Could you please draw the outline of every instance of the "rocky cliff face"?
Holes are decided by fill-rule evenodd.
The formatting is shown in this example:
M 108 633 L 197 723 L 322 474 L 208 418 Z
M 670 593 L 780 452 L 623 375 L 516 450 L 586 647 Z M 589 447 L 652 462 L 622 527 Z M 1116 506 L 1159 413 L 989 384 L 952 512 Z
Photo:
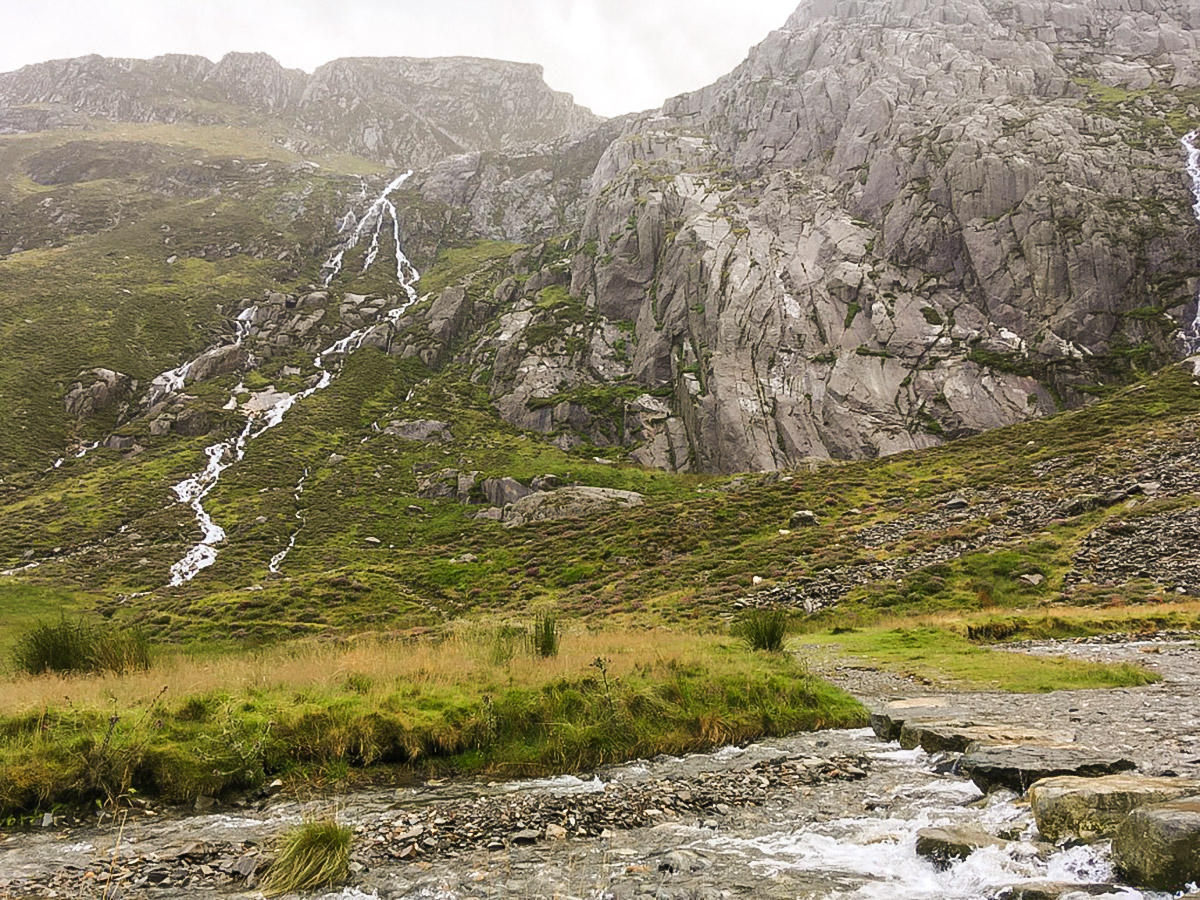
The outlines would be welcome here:
M 394 167 L 424 167 L 450 155 L 502 148 L 526 142 L 543 141 L 596 124 L 599 119 L 574 103 L 569 95 L 551 91 L 544 83 L 540 66 L 467 58 L 421 59 L 340 59 L 309 74 L 284 68 L 267 54 L 232 53 L 215 64 L 202 57 L 171 55 L 148 60 L 110 59 L 94 56 L 49 62 L 0 75 L 0 128 L 13 132 L 44 128 L 48 116 L 77 121 L 80 115 L 116 121 L 246 125 L 264 123 L 281 131 L 281 143 L 302 153 L 335 151 L 350 153 Z
M 418 269 L 442 268 L 423 284 L 425 299 L 388 324 L 387 352 L 469 373 L 513 425 L 553 434 L 562 446 L 618 446 L 645 465 L 685 471 L 772 470 L 809 458 L 869 458 L 921 447 L 1072 406 L 1178 356 L 1194 330 L 1200 237 L 1181 138 L 1200 123 L 1200 9 L 1184 0 L 807 0 L 729 76 L 647 113 L 602 122 L 543 84 L 538 67 L 470 59 L 347 59 L 305 75 L 264 56 L 59 61 L 0 76 L 0 132 L 93 128 L 96 119 L 248 125 L 303 155 L 335 151 L 418 172 L 393 195 L 396 232 Z M 57 192 L 13 191 L 12 215 L 0 215 L 0 243 L 13 249 L 60 246 L 67 237 L 118 227 L 179 196 L 252 204 L 270 196 L 261 233 L 248 240 L 223 210 L 193 236 L 162 232 L 172 258 L 264 257 L 287 264 L 283 293 L 301 297 L 326 286 L 331 311 L 345 296 L 395 293 L 386 281 L 352 282 L 351 268 L 327 285 L 324 266 L 383 185 L 281 164 L 212 159 L 164 145 L 128 146 L 81 139 L 52 145 L 25 161 L 24 176 Z M 143 193 L 90 196 L 89 216 L 68 201 L 102 179 L 137 180 Z
M 727 78 L 632 121 L 603 154 L 587 189 L 579 249 L 570 262 L 569 291 L 595 317 L 549 346 L 530 333 L 544 322 L 527 287 L 501 329 L 508 366 L 496 366 L 492 386 L 506 415 L 521 425 L 563 433 L 563 439 L 639 441 L 635 459 L 667 468 L 734 471 L 783 467 L 805 457 L 863 457 L 921 447 L 1084 401 L 1086 392 L 1178 354 L 1180 325 L 1192 322 L 1199 245 L 1179 135 L 1199 123 L 1200 9 L 1181 0 L 1029 0 L 808 0 Z M 625 407 L 636 427 L 596 429 L 588 406 L 568 401 L 615 379 L 631 388 Z M 598 365 L 594 348 L 618 342 L 627 350 Z M 530 228 L 522 222 L 480 233 L 521 238 Z

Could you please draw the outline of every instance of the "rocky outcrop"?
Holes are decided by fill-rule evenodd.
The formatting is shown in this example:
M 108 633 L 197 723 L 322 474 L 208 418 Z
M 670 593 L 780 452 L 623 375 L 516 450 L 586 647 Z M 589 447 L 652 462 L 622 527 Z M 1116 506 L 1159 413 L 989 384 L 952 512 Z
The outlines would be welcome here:
M 1200 782 L 1191 779 L 1152 777 L 1128 775 L 1115 775 L 1099 778 L 1057 777 L 1037 782 L 1028 790 L 1028 797 L 1039 831 L 1047 840 L 1055 842 L 1070 836 L 1090 840 L 1112 836 L 1130 813 L 1140 807 L 1200 794 Z
M 1132 812 L 1120 827 L 1113 842 L 1113 857 L 1119 870 L 1136 885 L 1166 891 L 1185 891 L 1188 885 L 1200 882 L 1200 795 L 1162 804 L 1142 807 Z
M 1069 6 L 1042 0 L 1015 5 L 1001 0 L 806 0 L 784 28 L 771 35 L 728 77 L 633 120 L 604 153 L 591 180 L 579 250 L 572 259 L 570 292 L 599 322 L 623 322 L 629 330 L 630 378 L 670 397 L 658 425 L 637 432 L 638 461 L 667 468 L 730 471 L 778 469 L 808 457 L 867 457 L 927 446 L 1086 400 L 1078 388 L 1127 377 L 1131 352 L 1151 366 L 1178 353 L 1177 330 L 1194 312 L 1191 263 L 1200 250 L 1178 135 L 1165 122 L 1186 129 L 1200 33 L 1195 11 L 1180 0 L 1152 0 L 1131 9 L 1093 1 Z M 528 417 L 524 406 L 548 376 L 568 392 L 595 379 L 584 357 L 565 348 L 538 347 L 510 382 L 494 385 L 503 414 L 527 427 L 559 431 L 562 417 Z M 517 339 L 533 323 L 514 318 L 507 327 Z
M 124 401 L 136 390 L 137 382 L 124 374 L 103 368 L 96 368 L 80 374 L 79 379 L 68 390 L 64 400 L 66 411 L 68 415 L 78 418 L 88 417 Z
M 242 125 L 249 115 L 285 129 L 284 145 L 304 154 L 337 150 L 352 153 L 395 168 L 428 166 L 451 155 L 504 148 L 530 142 L 545 142 L 595 125 L 600 119 L 575 104 L 569 95 L 552 91 L 543 83 L 541 66 L 470 58 L 414 59 L 402 58 L 340 59 L 318 68 L 312 75 L 285 68 L 264 53 L 231 53 L 216 63 L 199 56 L 169 55 L 147 60 L 86 57 L 42 63 L 0 75 L 0 119 L 12 131 L 27 131 L 39 124 L 52 125 L 72 113 L 119 121 Z M 42 107 L 41 118 L 17 110 Z
M 517 527 L 543 521 L 582 518 L 618 509 L 625 509 L 642 505 L 644 501 L 642 495 L 635 492 L 604 488 L 579 486 L 531 494 L 513 503 L 504 510 L 503 520 L 506 527 Z

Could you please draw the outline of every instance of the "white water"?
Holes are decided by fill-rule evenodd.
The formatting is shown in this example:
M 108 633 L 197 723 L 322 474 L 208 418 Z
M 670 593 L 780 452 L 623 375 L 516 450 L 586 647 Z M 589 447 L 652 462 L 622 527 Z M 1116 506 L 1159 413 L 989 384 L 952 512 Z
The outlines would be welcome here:
M 308 388 L 293 394 L 278 394 L 266 405 L 250 410 L 245 428 L 236 438 L 215 444 L 205 450 L 209 463 L 203 471 L 174 487 L 180 502 L 191 506 L 201 531 L 201 541 L 172 567 L 170 585 L 178 586 L 190 581 L 216 561 L 219 545 L 226 540 L 226 532 L 213 519 L 204 506 L 204 500 L 216 486 L 225 471 L 243 458 L 250 443 L 282 422 L 289 411 L 297 404 L 330 385 L 336 376 L 328 357 L 342 357 L 360 348 L 374 329 L 384 322 L 393 324 L 419 299 L 415 285 L 421 276 L 403 252 L 400 242 L 398 213 L 389 196 L 412 175 L 411 170 L 393 180 L 370 206 L 349 237 L 324 265 L 324 285 L 328 285 L 341 270 L 345 253 L 355 247 L 369 228 L 374 228 L 363 271 L 367 271 L 377 260 L 380 250 L 380 238 L 387 216 L 391 217 L 396 257 L 396 278 L 406 297 L 400 305 L 388 311 L 382 320 L 359 329 L 333 343 L 315 357 L 316 381 Z M 181 389 L 194 360 L 162 374 L 152 382 L 152 388 L 165 391 Z M 237 316 L 235 345 L 239 345 L 249 334 L 257 314 L 257 307 L 252 307 Z M 286 548 L 272 558 L 268 568 L 275 573 L 295 545 L 298 529 L 291 537 Z M 351 212 L 340 221 L 339 232 L 349 227 Z M 308 474 L 307 469 L 295 495 L 298 500 Z M 236 396 L 241 386 L 233 394 L 233 408 L 237 408 Z
M 396 279 L 409 295 L 410 303 L 417 299 L 414 286 L 420 276 L 402 250 L 399 229 L 398 211 L 389 198 L 413 174 L 411 170 L 395 178 L 368 208 L 355 225 L 349 236 L 331 255 L 322 268 L 324 286 L 328 287 L 343 268 L 345 254 L 356 247 L 369 230 L 371 234 L 371 241 L 366 255 L 362 272 L 367 272 L 377 259 L 380 251 L 383 231 L 389 217 L 392 225 L 391 232 L 396 258 Z M 339 222 L 338 234 L 344 233 L 355 220 L 352 209 Z M 363 198 L 367 194 L 363 184 Z
M 92 451 L 96 449 L 101 445 L 99 441 L 84 445 L 72 456 L 77 459 L 82 458 Z M 53 463 L 53 468 L 58 469 L 65 463 L 66 458 L 59 458 Z
M 270 562 L 268 568 L 271 573 L 278 573 L 284 561 L 294 547 L 298 536 L 306 522 L 303 511 L 298 509 L 294 517 L 300 522 L 296 529 L 291 533 L 287 546 L 273 557 Z M 306 468 L 298 482 L 293 496 L 298 503 L 303 493 L 306 480 L 309 476 L 309 469 Z
M 1187 171 L 1192 183 L 1192 190 L 1196 201 L 1193 207 L 1193 214 L 1200 223 L 1200 149 L 1196 142 L 1200 132 L 1193 131 L 1182 139 L 1182 143 L 1187 153 Z M 1188 354 L 1194 354 L 1200 352 L 1200 296 L 1198 296 L 1196 311 L 1192 322 L 1188 330 L 1183 333 Z

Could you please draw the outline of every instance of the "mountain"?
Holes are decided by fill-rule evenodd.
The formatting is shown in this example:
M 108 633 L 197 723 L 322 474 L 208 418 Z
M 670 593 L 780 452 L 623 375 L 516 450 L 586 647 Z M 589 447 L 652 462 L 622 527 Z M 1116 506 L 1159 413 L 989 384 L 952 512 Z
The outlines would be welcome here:
M 703 539 L 663 523 L 670 518 L 775 535 L 787 521 L 752 522 L 749 510 L 690 517 L 696 491 L 727 497 L 730 473 L 808 469 L 803 503 L 851 504 L 821 494 L 822 465 L 890 456 L 1120 396 L 1125 417 L 1139 395 L 1121 391 L 1193 350 L 1200 245 L 1186 136 L 1200 121 L 1200 13 L 1177 1 L 809 0 L 726 78 L 650 111 L 602 121 L 544 84 L 538 67 L 478 60 L 338 60 L 307 76 L 259 55 L 52 62 L 0 76 L 0 399 L 0 563 L 15 577 L 108 599 L 165 635 L 216 627 L 240 610 L 267 635 L 331 623 L 431 622 L 487 603 L 510 609 L 556 597 L 603 607 L 612 578 L 629 604 L 680 588 L 664 569 Z M 557 534 L 580 539 L 570 518 L 598 523 L 585 561 L 566 563 Z M 1177 367 L 1158 393 L 1187 406 L 1190 382 Z M 725 589 L 742 576 L 718 564 Z

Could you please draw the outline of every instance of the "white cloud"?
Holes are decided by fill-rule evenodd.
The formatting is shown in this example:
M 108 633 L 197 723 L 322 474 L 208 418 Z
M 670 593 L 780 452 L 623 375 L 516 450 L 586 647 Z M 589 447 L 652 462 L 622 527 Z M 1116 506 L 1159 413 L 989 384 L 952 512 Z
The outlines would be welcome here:
M 575 94 L 577 101 L 609 116 L 656 106 L 669 96 L 706 85 L 738 65 L 749 48 L 781 25 L 800 0 L 754 0 L 749 4 L 732 5 L 726 0 L 193 0 L 56 0 L 52 7 L 38 7 L 29 0 L 0 0 L 0 17 L 10 38 L 0 42 L 0 72 L 49 59 L 97 53 L 108 56 L 148 57 L 170 52 L 195 53 L 215 59 L 234 49 L 267 51 L 286 65 L 309 70 L 332 59 L 348 56 L 481 56 L 541 63 L 550 86 Z

